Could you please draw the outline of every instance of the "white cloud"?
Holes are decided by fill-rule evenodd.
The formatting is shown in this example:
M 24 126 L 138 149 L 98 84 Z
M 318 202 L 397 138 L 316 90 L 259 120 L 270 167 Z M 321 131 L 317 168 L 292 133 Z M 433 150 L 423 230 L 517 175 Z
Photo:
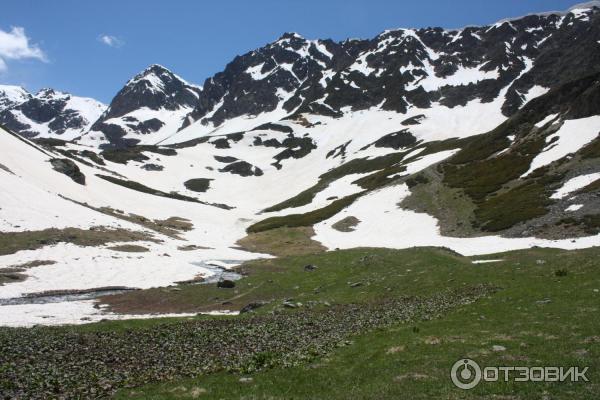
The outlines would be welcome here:
M 8 33 L 0 28 L 0 72 L 7 69 L 6 60 L 37 59 L 44 62 L 48 62 L 45 53 L 35 44 L 30 43 L 23 27 L 12 27 Z
M 124 46 L 125 42 L 119 38 L 115 36 L 103 34 L 98 37 L 99 41 L 104 44 L 110 47 L 118 48 Z

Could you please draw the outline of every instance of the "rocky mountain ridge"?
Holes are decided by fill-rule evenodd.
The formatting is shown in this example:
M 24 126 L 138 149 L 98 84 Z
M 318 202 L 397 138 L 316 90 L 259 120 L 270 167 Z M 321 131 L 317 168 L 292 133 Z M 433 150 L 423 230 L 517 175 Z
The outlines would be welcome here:
M 105 105 L 93 99 L 75 96 L 47 88 L 41 90 L 35 94 L 31 94 L 21 87 L 0 85 L 0 123 L 26 137 L 51 137 L 72 140 L 87 132 L 91 126 L 106 109 Z

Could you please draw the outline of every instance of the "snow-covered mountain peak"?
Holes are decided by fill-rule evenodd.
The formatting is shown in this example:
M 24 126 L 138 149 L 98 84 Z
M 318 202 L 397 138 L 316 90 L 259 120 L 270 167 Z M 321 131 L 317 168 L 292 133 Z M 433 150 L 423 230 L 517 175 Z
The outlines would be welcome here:
M 41 88 L 35 95 L 35 97 L 42 99 L 61 98 L 67 97 L 68 95 L 69 94 L 54 89 L 52 88 Z
M 96 145 L 110 143 L 116 144 L 153 143 L 161 140 L 165 135 L 173 133 L 181 126 L 186 115 L 192 111 L 196 105 L 202 89 L 196 85 L 191 84 L 178 76 L 162 65 L 152 64 L 127 82 L 125 86 L 114 97 L 105 113 L 96 121 L 89 132 L 80 141 Z
M 87 131 L 91 125 L 107 109 L 105 105 L 93 99 L 76 96 L 49 88 L 40 89 L 35 95 L 28 94 L 24 89 L 12 87 L 8 92 L 12 94 L 13 102 L 0 111 L 0 123 L 9 128 L 27 137 L 56 137 L 66 140 L 72 140 Z M 0 94 L 0 104 L 3 96 Z M 0 93 L 4 92 L 0 88 Z
M 276 43 L 280 43 L 288 41 L 299 40 L 306 40 L 303 36 L 296 32 L 285 32 L 277 39 Z
M 8 85 L 0 85 L 0 112 L 8 108 L 21 103 L 25 101 L 31 97 L 31 94 L 26 90 L 20 86 Z
M 158 64 L 152 64 L 127 82 L 126 86 L 136 86 L 140 87 L 140 90 L 147 90 L 157 92 L 163 92 L 169 90 L 168 86 L 173 84 L 188 85 L 188 83 L 163 66 Z

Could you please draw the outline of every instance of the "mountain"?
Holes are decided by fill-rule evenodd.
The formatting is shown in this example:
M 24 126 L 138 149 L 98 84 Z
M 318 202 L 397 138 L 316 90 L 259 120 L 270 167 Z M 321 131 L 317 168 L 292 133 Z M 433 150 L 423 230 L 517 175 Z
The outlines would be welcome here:
M 33 96 L 15 89 L 6 90 L 0 144 L 0 184 L 3 188 L 0 227 L 7 238 L 17 238 L 0 258 L 7 266 L 52 259 L 52 273 L 42 267 L 28 271 L 34 278 L 0 287 L 0 300 L 48 291 L 93 290 L 100 288 L 148 288 L 195 281 L 232 261 L 313 251 L 372 247 L 401 249 L 428 246 L 443 247 L 467 256 L 541 247 L 580 249 L 600 244 L 600 9 L 595 2 L 563 13 L 548 13 L 501 21 L 490 26 L 448 30 L 437 28 L 389 30 L 370 40 L 309 40 L 290 32 L 268 45 L 236 58 L 201 87 L 193 86 L 165 68 L 154 64 L 130 80 L 89 128 L 72 141 L 34 139 L 9 118 L 37 103 L 53 119 L 65 114 L 66 106 L 50 107 L 70 95 L 44 91 Z M 0 306 L 0 316 L 17 324 L 76 322 L 81 319 L 121 318 L 88 301 L 71 313 L 58 306 L 39 305 L 40 309 L 17 320 Z M 137 254 L 124 256 L 113 249 L 123 247 Z M 39 136 L 61 137 L 51 131 Z M 38 315 L 54 315 L 52 322 Z
M 598 1 L 575 6 L 567 12 L 551 12 L 504 20 L 489 26 L 472 26 L 454 30 L 435 28 L 387 30 L 372 39 L 350 39 L 340 42 L 329 40 L 308 40 L 296 33 L 286 33 L 274 42 L 235 58 L 220 72 L 205 81 L 203 87 L 192 85 L 161 65 L 152 65 L 127 82 L 108 107 L 79 142 L 83 144 L 123 146 L 139 144 L 171 144 L 196 139 L 208 134 L 226 134 L 252 129 L 264 124 L 302 113 L 338 117 L 346 113 L 375 108 L 405 114 L 417 109 L 431 111 L 441 107 L 457 110 L 479 104 L 501 114 L 490 116 L 496 123 L 512 115 L 528 101 L 546 92 L 551 88 L 585 74 L 600 70 L 600 56 L 597 48 L 600 37 Z M 31 133 L 17 123 L 22 121 L 17 112 L 10 127 L 31 137 Z
M 0 123 L 26 137 L 54 137 L 66 140 L 72 140 L 88 130 L 91 125 L 107 107 L 94 99 L 75 96 L 50 89 L 42 89 L 33 96 L 22 88 L 11 86 L 0 86 Z
M 196 107 L 184 124 L 189 127 L 173 137 L 169 143 L 212 132 L 233 133 L 232 129 L 250 129 L 260 124 L 292 114 L 307 113 L 332 116 L 376 107 L 382 110 L 406 113 L 412 109 L 430 109 L 441 106 L 459 108 L 474 102 L 486 104 L 496 100 L 503 115 L 507 117 L 515 113 L 523 104 L 554 86 L 590 72 L 598 71 L 600 30 L 598 8 L 593 5 L 586 8 L 574 8 L 571 12 L 528 16 L 517 19 L 502 21 L 490 26 L 448 30 L 438 28 L 389 30 L 370 40 L 348 40 L 341 42 L 307 40 L 296 34 L 286 34 L 274 43 L 236 58 L 222 72 L 207 80 Z M 227 123 L 235 126 L 228 130 Z
M 119 91 L 101 117 L 94 123 L 89 132 L 79 141 L 82 143 L 98 141 L 122 145 L 160 141 L 162 137 L 173 132 L 182 125 L 186 115 L 190 113 L 197 103 L 201 88 L 188 83 L 164 67 L 156 64 L 149 67 L 133 78 Z

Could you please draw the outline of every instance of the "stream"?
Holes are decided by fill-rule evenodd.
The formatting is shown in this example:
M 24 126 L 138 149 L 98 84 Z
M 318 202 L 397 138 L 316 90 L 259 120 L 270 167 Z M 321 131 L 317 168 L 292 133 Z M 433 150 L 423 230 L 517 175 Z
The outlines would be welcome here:
M 58 290 L 36 293 L 30 293 L 20 297 L 0 299 L 0 306 L 11 305 L 40 304 L 68 302 L 94 299 L 103 296 L 119 294 L 126 292 L 141 289 L 137 288 L 118 286 L 105 287 L 77 290 Z M 227 269 L 239 264 L 243 261 L 235 260 L 210 260 L 206 261 L 193 262 L 192 264 L 207 270 L 207 275 L 205 279 L 193 284 L 199 285 L 206 284 L 214 284 L 221 280 L 230 280 L 234 281 L 240 279 L 242 275 Z

